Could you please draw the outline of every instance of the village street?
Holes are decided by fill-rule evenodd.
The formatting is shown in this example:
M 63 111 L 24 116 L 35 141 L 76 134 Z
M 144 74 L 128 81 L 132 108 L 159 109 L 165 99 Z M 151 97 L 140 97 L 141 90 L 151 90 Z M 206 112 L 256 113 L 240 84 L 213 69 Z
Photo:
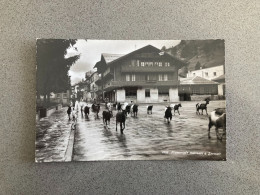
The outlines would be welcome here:
M 180 116 L 176 113 L 170 124 L 164 121 L 164 104 L 154 104 L 153 115 L 147 115 L 146 110 L 146 104 L 139 105 L 138 118 L 128 116 L 126 120 L 126 127 L 123 134 L 120 133 L 120 128 L 118 124 L 118 131 L 115 130 L 115 117 L 111 119 L 111 124 L 105 129 L 102 120 L 102 108 L 99 119 L 95 119 L 92 112 L 89 119 L 79 118 L 74 144 L 73 160 L 77 161 L 96 160 L 129 160 L 133 159 L 142 160 L 153 160 L 158 159 L 162 160 L 171 159 L 216 159 L 221 160 L 225 158 L 225 150 L 226 140 L 220 141 L 216 139 L 215 127 L 212 127 L 211 134 L 212 138 L 208 140 L 208 117 L 205 115 L 196 115 L 195 110 L 196 102 L 182 102 L 182 108 L 180 108 Z M 209 113 L 214 109 L 218 107 L 225 107 L 225 101 L 212 101 L 208 106 Z M 210 152 L 216 155 L 209 155 Z M 113 111 L 115 116 L 117 111 Z M 217 155 L 216 153 L 222 153 Z
M 164 104 L 154 104 L 153 115 L 147 115 L 146 110 L 147 104 L 140 104 L 137 118 L 128 116 L 126 120 L 126 127 L 123 134 L 120 133 L 120 127 L 118 124 L 118 131 L 115 130 L 115 117 L 111 118 L 111 123 L 107 128 L 103 126 L 102 113 L 105 107 L 101 105 L 101 110 L 99 114 L 99 119 L 95 119 L 94 113 L 90 112 L 89 120 L 79 114 L 77 125 L 77 129 L 73 133 L 73 138 L 71 146 L 74 149 L 68 147 L 71 131 L 71 123 L 66 114 L 66 107 L 54 113 L 48 119 L 41 119 L 37 124 L 37 128 L 38 132 L 36 142 L 36 159 L 38 162 L 47 161 L 66 161 L 67 150 L 73 150 L 70 155 L 72 154 L 71 160 L 77 161 L 106 160 L 129 160 L 133 159 L 140 160 L 153 160 L 158 159 L 162 160 L 173 159 L 209 159 L 222 160 L 225 158 L 226 138 L 221 141 L 216 139 L 215 127 L 212 127 L 211 134 L 212 139 L 208 139 L 208 115 L 197 115 L 195 111 L 196 102 L 182 102 L 182 106 L 180 109 L 180 116 L 176 113 L 169 125 L 164 119 Z M 211 101 L 208 107 L 208 113 L 216 108 L 225 106 L 225 101 Z M 117 111 L 113 111 L 114 117 Z

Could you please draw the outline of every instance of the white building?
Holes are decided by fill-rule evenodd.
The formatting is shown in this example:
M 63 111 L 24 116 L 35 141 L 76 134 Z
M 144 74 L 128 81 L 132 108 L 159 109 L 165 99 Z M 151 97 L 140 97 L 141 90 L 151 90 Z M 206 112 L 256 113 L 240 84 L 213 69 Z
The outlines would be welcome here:
M 65 91 L 67 92 L 59 93 L 53 93 L 51 97 L 51 101 L 57 103 L 65 104 L 69 105 L 70 103 L 70 90 Z
M 187 78 L 191 78 L 194 77 L 199 76 L 206 79 L 211 80 L 216 78 L 222 75 L 224 75 L 224 66 L 222 65 L 218 66 L 217 66 L 209 68 L 202 69 L 202 68 L 198 70 L 190 71 L 187 73 Z
M 91 97 L 92 99 L 96 99 L 97 98 L 98 84 L 97 86 L 96 82 L 99 78 L 99 74 L 96 72 L 95 72 L 91 74 L 90 79 L 90 89 Z

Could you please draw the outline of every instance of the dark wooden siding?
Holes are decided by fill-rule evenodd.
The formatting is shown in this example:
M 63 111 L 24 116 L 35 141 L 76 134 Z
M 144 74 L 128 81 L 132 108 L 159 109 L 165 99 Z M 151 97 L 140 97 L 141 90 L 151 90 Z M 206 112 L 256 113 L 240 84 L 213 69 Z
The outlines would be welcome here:
M 179 88 L 179 94 L 191 94 L 204 95 L 208 94 L 209 95 L 217 95 L 218 93 L 218 86 L 217 84 L 215 85 L 180 85 Z

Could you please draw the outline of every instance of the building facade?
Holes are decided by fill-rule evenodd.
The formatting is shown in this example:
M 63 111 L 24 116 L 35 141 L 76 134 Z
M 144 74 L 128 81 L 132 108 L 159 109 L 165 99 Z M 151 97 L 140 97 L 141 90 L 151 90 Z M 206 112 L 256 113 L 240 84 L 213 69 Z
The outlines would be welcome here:
M 194 76 L 196 77 L 188 78 L 180 78 L 179 92 L 180 100 L 183 101 L 198 100 L 202 100 L 206 97 L 217 95 L 218 95 L 218 83 L 210 80 L 208 80 L 199 76 Z
M 222 75 L 212 80 L 213 81 L 220 83 L 218 85 L 218 95 L 225 96 L 226 85 L 225 84 L 225 75 Z
M 161 50 L 150 45 L 149 45 L 125 55 L 113 54 L 102 54 L 100 62 L 97 62 L 94 68 L 97 68 L 97 72 L 102 76 L 95 82 L 98 86 L 98 91 L 102 98 L 107 98 L 112 102 L 118 102 L 133 101 L 139 103 L 162 102 L 179 102 L 178 87 L 179 83 L 178 78 L 178 70 L 186 63 L 179 59 L 161 51 Z
M 93 71 L 89 71 L 85 73 L 85 86 L 83 94 L 83 100 L 85 101 L 89 101 L 91 99 L 90 86 L 90 81 L 91 75 L 95 72 Z
M 65 105 L 69 105 L 70 103 L 71 98 L 71 94 L 70 90 L 65 91 L 67 92 L 60 93 L 56 93 L 52 95 L 51 100 L 52 102 L 59 103 Z
M 92 100 L 97 98 L 98 84 L 97 86 L 96 82 L 99 78 L 99 76 L 98 72 L 94 72 L 90 77 L 90 90 L 91 98 Z
M 222 65 L 218 66 L 217 66 L 209 68 L 202 69 L 202 68 L 198 70 L 190 71 L 188 71 L 187 76 L 187 78 L 191 78 L 194 77 L 199 76 L 206 79 L 211 80 L 216 78 L 222 75 L 224 75 L 224 66 Z

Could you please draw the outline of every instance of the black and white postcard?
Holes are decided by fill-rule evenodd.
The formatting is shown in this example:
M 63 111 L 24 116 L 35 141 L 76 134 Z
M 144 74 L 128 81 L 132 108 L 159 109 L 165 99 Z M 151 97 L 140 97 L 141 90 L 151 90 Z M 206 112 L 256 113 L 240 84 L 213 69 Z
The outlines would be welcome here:
M 220 39 L 212 40 L 97 40 L 75 39 L 37 39 L 36 57 L 37 59 L 36 112 L 35 162 L 54 162 L 115 160 L 226 160 L 226 126 L 225 69 L 225 41 Z

